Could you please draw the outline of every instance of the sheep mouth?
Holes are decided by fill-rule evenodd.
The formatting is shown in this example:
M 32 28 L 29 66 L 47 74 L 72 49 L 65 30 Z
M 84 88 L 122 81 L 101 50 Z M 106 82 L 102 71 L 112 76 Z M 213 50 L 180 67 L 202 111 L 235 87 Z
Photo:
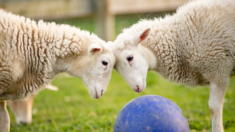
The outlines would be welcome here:
M 99 96 L 97 90 L 95 86 L 94 90 L 95 88 L 95 97 L 93 98 L 98 99 L 102 96 Z
M 135 85 L 135 87 L 133 89 L 135 92 L 140 93 L 145 89 L 145 78 L 142 79 L 143 83 L 142 81 L 142 86 L 140 85 Z

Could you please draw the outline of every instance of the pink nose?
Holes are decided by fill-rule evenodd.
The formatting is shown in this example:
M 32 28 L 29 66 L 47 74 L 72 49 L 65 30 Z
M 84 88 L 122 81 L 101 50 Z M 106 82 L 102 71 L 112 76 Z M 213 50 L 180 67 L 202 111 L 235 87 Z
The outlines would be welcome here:
M 135 91 L 139 93 L 140 91 L 139 86 L 137 84 L 136 87 Z

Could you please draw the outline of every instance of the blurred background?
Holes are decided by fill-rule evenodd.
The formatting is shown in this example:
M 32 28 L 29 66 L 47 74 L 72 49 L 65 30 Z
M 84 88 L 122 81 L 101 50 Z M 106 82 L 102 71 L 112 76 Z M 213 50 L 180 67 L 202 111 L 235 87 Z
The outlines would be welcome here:
M 31 125 L 17 125 L 13 113 L 9 110 L 11 118 L 11 132 L 43 132 L 47 131 L 54 132 L 73 132 L 77 131 L 86 132 L 112 132 L 116 118 L 119 112 L 124 105 L 131 100 L 137 97 L 150 94 L 163 96 L 170 99 L 174 102 L 182 109 L 182 113 L 189 123 L 190 128 L 192 132 L 209 132 L 211 128 L 211 123 L 208 105 L 209 91 L 208 87 L 199 87 L 191 89 L 179 84 L 171 83 L 152 72 L 148 73 L 146 90 L 139 94 L 134 92 L 117 72 L 113 70 L 111 81 L 106 93 L 100 99 L 96 100 L 92 99 L 85 87 L 81 79 L 72 77 L 65 74 L 59 74 L 52 82 L 53 85 L 58 87 L 59 91 L 42 90 L 35 98 L 33 109 L 33 121 Z M 24 16 L 36 20 L 42 19 L 49 22 L 53 21 L 59 24 L 68 24 L 94 33 L 104 40 L 114 40 L 117 35 L 122 32 L 123 29 L 128 27 L 142 19 L 151 19 L 163 17 L 167 14 L 173 14 L 178 7 L 190 0 L 0 0 L 0 8 L 12 13 Z M 235 93 L 234 89 L 235 85 L 235 78 L 232 78 L 225 97 L 224 108 L 224 127 L 226 132 L 235 131 Z
M 0 7 L 15 14 L 25 16 L 36 20 L 41 19 L 51 21 L 56 21 L 59 23 L 68 23 L 77 26 L 95 33 L 100 37 L 105 40 L 114 40 L 116 35 L 119 33 L 122 28 L 129 27 L 133 23 L 137 21 L 141 18 L 152 18 L 157 16 L 161 16 L 166 13 L 170 13 L 175 11 L 177 7 L 187 2 L 189 0 L 0 0 Z

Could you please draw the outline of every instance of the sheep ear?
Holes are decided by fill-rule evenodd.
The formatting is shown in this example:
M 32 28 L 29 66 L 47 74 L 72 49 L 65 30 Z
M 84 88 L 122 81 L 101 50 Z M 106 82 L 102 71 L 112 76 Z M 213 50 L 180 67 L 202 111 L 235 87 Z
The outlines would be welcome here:
M 113 42 L 109 41 L 108 40 L 107 44 L 110 49 L 113 49 L 114 45 Z
M 132 38 L 134 40 L 132 40 L 134 45 L 137 45 L 142 41 L 147 38 L 151 30 L 152 29 L 148 28 L 146 29 L 142 32 L 141 33 L 136 35 Z
M 95 43 L 92 44 L 91 43 L 88 49 L 88 54 L 92 54 L 100 52 L 102 50 L 101 46 Z

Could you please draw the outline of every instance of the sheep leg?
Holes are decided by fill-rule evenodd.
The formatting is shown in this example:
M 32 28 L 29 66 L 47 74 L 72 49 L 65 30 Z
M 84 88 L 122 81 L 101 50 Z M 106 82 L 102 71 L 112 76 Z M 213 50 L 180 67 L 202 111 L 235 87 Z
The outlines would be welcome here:
M 226 90 L 227 84 L 227 82 L 223 83 L 214 81 L 214 83 L 210 83 L 210 89 L 209 106 L 210 112 L 212 120 L 212 132 L 222 132 L 224 131 L 223 128 L 222 113 L 223 115 L 223 103 Z
M 0 132 L 9 132 L 10 130 L 10 120 L 8 112 L 6 108 L 6 101 L 0 101 Z
M 32 111 L 33 103 L 35 95 L 33 94 L 32 94 L 27 98 L 25 99 L 21 99 L 13 101 L 8 100 L 8 105 L 13 113 L 14 113 L 16 120 L 17 124 L 30 124 L 32 121 Z

